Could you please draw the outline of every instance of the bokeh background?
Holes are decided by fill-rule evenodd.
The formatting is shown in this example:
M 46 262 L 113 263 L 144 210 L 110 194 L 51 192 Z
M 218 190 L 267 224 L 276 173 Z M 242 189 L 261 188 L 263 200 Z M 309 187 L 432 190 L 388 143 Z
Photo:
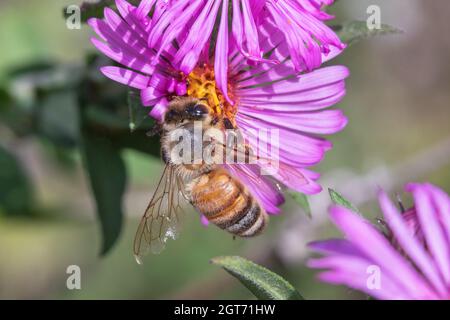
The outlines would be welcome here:
M 50 135 L 17 134 L 10 122 L 20 123 L 20 119 L 13 119 L 0 114 L 0 144 L 2 153 L 0 168 L 0 198 L 8 195 L 9 205 L 0 209 L 0 299 L 32 298 L 43 299 L 149 299 L 178 298 L 197 299 L 236 298 L 253 299 L 252 295 L 232 277 L 209 262 L 211 258 L 222 255 L 239 255 L 257 262 L 277 272 L 293 283 L 307 299 L 359 299 L 365 297 L 349 289 L 321 284 L 314 279 L 314 273 L 303 266 L 310 253 L 304 246 L 308 241 L 335 236 L 339 234 L 328 222 L 326 209 L 331 204 L 325 188 L 332 187 L 349 199 L 369 218 L 374 220 L 379 215 L 375 198 L 378 187 L 403 196 L 405 204 L 411 201 L 403 192 L 403 185 L 409 181 L 431 181 L 450 193 L 450 38 L 446 36 L 450 4 L 447 0 L 366 0 L 339 0 L 332 10 L 338 17 L 338 21 L 367 19 L 366 8 L 374 3 L 381 7 L 382 22 L 404 29 L 404 34 L 369 39 L 352 46 L 333 63 L 346 64 L 351 70 L 347 96 L 340 106 L 349 118 L 349 125 L 343 132 L 332 137 L 334 148 L 317 169 L 322 173 L 323 193 L 310 198 L 312 218 L 307 218 L 295 201 L 288 200 L 281 215 L 272 219 L 268 232 L 253 240 L 235 240 L 213 227 L 203 228 L 194 213 L 188 211 L 183 232 L 179 240 L 171 242 L 161 255 L 147 257 L 143 266 L 137 265 L 132 254 L 132 240 L 140 217 L 158 180 L 162 167 L 159 159 L 134 151 L 125 151 L 128 177 L 123 231 L 117 245 L 104 257 L 100 258 L 101 235 L 89 186 L 78 149 L 55 146 Z M 81 30 L 68 30 L 61 11 L 65 5 L 81 3 L 73 0 L 1 0 L 0 5 L 0 85 L 16 93 L 25 106 L 30 100 L 30 84 L 26 81 L 11 81 L 15 76 L 31 65 L 37 68 L 49 63 L 71 66 L 65 76 L 75 76 L 78 66 L 84 63 L 86 54 L 94 51 L 88 39 L 93 34 L 85 24 Z M 44 102 L 48 117 L 57 117 L 60 131 L 68 134 L 75 130 L 70 121 L 75 115 L 71 107 L 76 102 L 72 96 L 64 95 L 58 99 Z M 80 265 L 82 273 L 82 289 L 70 291 L 66 287 L 66 267 L 73 264 Z M 50 81 L 44 77 L 32 78 L 33 83 Z M 15 156 L 16 167 L 10 168 L 11 160 L 6 154 Z M 51 82 L 56 85 L 60 79 L 56 76 Z M 65 136 L 56 139 L 67 143 Z M 28 123 L 21 123 L 21 128 L 27 128 Z M 0 103 L 7 103 L 2 95 Z

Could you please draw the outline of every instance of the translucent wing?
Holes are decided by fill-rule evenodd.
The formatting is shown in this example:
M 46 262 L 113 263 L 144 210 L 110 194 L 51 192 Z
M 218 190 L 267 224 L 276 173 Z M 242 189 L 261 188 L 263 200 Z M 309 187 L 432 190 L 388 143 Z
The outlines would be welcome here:
M 165 244 L 168 239 L 174 239 L 178 236 L 181 210 L 180 199 L 184 193 L 184 185 L 182 181 L 175 171 L 172 165 L 166 164 L 163 173 L 153 196 L 142 218 L 135 236 L 134 245 L 134 252 L 137 262 L 141 264 L 141 257 L 149 251 L 153 253 L 160 253 L 164 248 Z

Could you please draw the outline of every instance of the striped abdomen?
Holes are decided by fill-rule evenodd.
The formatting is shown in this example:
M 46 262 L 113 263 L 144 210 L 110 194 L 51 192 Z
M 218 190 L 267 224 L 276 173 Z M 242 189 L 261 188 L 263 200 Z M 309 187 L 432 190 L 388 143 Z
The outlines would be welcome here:
M 232 177 L 223 169 L 218 169 L 202 175 L 194 180 L 191 189 L 191 199 L 192 203 L 201 213 L 205 215 L 210 222 L 227 231 L 235 235 L 243 237 L 250 237 L 259 234 L 264 228 L 267 222 L 267 214 L 255 199 L 241 183 Z

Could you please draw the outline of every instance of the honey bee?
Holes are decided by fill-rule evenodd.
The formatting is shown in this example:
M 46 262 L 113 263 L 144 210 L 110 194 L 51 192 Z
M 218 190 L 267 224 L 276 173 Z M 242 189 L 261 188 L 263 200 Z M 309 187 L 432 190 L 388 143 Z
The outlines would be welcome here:
M 162 250 L 167 239 L 177 237 L 180 218 L 181 206 L 180 201 L 184 198 L 201 214 L 205 216 L 210 222 L 235 236 L 242 237 L 251 237 L 260 234 L 268 223 L 268 215 L 259 202 L 243 184 L 220 165 L 216 163 L 199 162 L 179 163 L 173 159 L 172 151 L 176 142 L 171 139 L 171 133 L 177 129 L 184 129 L 194 133 L 194 122 L 202 122 L 202 133 L 209 128 L 213 127 L 222 130 L 235 128 L 232 122 L 225 116 L 217 116 L 209 105 L 198 99 L 183 97 L 176 97 L 169 105 L 162 122 L 161 135 L 162 157 L 165 163 L 165 167 L 161 179 L 140 223 L 136 235 L 134 245 L 134 254 L 139 264 L 140 257 L 149 250 L 156 253 Z M 215 151 L 216 156 L 224 151 L 224 146 L 217 144 Z M 201 138 L 195 133 L 192 137 L 192 143 Z M 207 147 L 203 141 L 202 146 Z

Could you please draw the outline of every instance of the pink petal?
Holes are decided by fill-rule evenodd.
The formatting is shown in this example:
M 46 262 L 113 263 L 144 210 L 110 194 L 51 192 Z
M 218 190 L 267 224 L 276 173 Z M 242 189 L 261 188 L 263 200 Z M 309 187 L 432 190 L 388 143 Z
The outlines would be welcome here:
M 364 253 L 357 248 L 354 244 L 349 241 L 345 239 L 331 239 L 333 240 L 317 241 L 308 243 L 308 247 L 313 250 L 323 254 L 334 254 L 351 255 L 365 257 Z
M 142 19 L 148 16 L 151 10 L 151 9 L 156 1 L 157 0 L 142 0 L 136 10 L 136 14 L 137 18 Z
M 289 74 L 282 74 L 278 76 L 272 73 L 266 74 L 264 76 L 270 76 L 270 78 L 264 78 L 263 81 L 254 78 L 250 81 L 244 81 L 239 83 L 239 94 L 246 97 L 253 96 L 275 95 L 302 92 L 341 82 L 349 76 L 349 70 L 343 66 L 333 66 L 331 67 L 325 67 L 306 74 L 299 75 L 294 78 L 279 81 Z M 264 84 L 268 81 L 278 81 L 270 84 Z M 259 86 L 255 88 L 252 87 L 259 83 Z
M 174 63 L 180 65 L 179 69 L 188 75 L 194 68 L 205 45 L 209 39 L 218 13 L 221 2 L 217 0 L 212 1 L 208 1 L 194 22 L 185 40 L 181 45 L 180 48 L 174 58 Z
M 281 128 L 291 129 L 293 130 L 319 134 L 332 134 L 341 131 L 346 125 L 348 121 L 341 110 L 330 110 L 306 113 L 275 113 L 277 112 L 269 113 L 265 111 L 244 109 L 239 112 L 251 117 L 257 118 L 263 121 L 277 125 Z
M 240 111 L 251 110 L 261 110 L 279 112 L 294 112 L 313 111 L 323 109 L 332 106 L 336 104 L 342 100 L 346 93 L 345 88 L 341 87 L 336 91 L 338 92 L 326 97 L 322 97 L 318 99 L 313 100 L 299 101 L 295 101 L 294 97 L 292 101 L 285 101 L 281 102 L 266 100 L 262 98 L 258 100 L 254 100 L 246 99 L 240 100 L 241 105 L 240 107 Z M 300 98 L 297 95 L 296 98 Z
M 431 258 L 416 238 L 412 235 L 404 221 L 396 208 L 385 193 L 381 191 L 379 195 L 379 203 L 389 226 L 402 248 L 430 281 L 433 285 L 440 293 L 445 295 L 447 292 L 445 285 L 440 278 L 435 265 Z
M 440 220 L 444 229 L 447 239 L 450 243 L 450 197 L 442 190 L 430 184 L 426 184 L 430 197 L 436 209 L 440 216 Z
M 439 222 L 440 217 L 433 207 L 428 195 L 427 188 L 419 184 L 409 184 L 407 189 L 413 193 L 415 206 L 419 220 L 421 225 L 421 229 L 426 239 L 428 248 L 433 256 L 442 276 L 443 276 L 446 282 L 449 283 L 450 277 L 450 248 L 447 240 Z
M 146 61 L 146 57 L 138 53 L 125 44 L 120 39 L 114 38 L 109 37 L 109 33 L 108 29 L 110 30 L 104 22 L 100 20 L 90 20 L 91 25 L 95 30 L 100 32 L 102 28 L 105 33 L 102 33 L 103 36 L 108 37 L 108 41 L 111 45 L 107 45 L 100 41 L 95 38 L 92 38 L 91 41 L 96 48 L 104 54 L 110 58 L 123 65 L 138 71 L 149 74 L 153 73 L 156 68 Z M 97 30 L 95 26 L 100 26 Z M 98 23 L 94 24 L 94 21 Z
M 215 79 L 218 87 L 221 91 L 229 103 L 233 104 L 233 102 L 228 95 L 228 48 L 229 50 L 228 43 L 228 0 L 222 0 L 222 11 L 220 24 L 218 32 L 216 45 L 214 71 L 215 69 Z
M 150 113 L 150 117 L 151 116 L 155 119 L 160 122 L 163 120 L 165 112 L 166 112 L 167 108 L 169 102 L 168 101 L 165 97 L 163 97 L 154 105 Z
M 248 59 L 254 59 L 260 61 L 262 57 L 261 51 L 259 47 L 258 31 L 254 20 L 248 0 L 233 0 L 233 15 L 232 30 L 234 38 L 239 49 L 243 56 Z
M 317 259 L 310 259 L 307 263 L 309 268 L 327 269 L 327 271 L 319 274 L 319 280 L 338 285 L 344 285 L 366 293 L 378 299 L 395 300 L 402 299 L 404 300 L 414 298 L 404 291 L 402 287 L 397 285 L 395 278 L 391 277 L 386 271 L 380 268 L 380 288 L 370 288 L 367 283 L 370 276 L 370 267 L 376 265 L 372 260 L 359 256 L 333 255 L 328 257 Z

